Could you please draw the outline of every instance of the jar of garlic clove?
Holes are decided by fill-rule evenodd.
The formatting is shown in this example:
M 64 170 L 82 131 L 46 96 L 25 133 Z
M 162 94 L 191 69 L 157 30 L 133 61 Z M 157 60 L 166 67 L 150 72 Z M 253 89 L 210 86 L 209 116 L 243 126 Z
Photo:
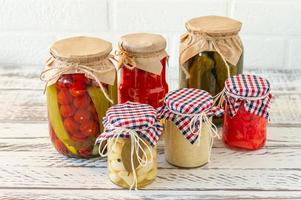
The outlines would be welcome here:
M 107 152 L 104 154 L 105 148 L 100 149 L 100 156 L 107 156 L 109 179 L 115 184 L 123 188 L 136 189 L 144 187 L 152 182 L 156 178 L 157 170 L 157 155 L 156 146 L 163 128 L 157 118 L 155 109 L 149 105 L 129 102 L 113 106 L 109 109 L 104 120 L 104 132 L 98 137 L 97 142 L 101 144 L 102 142 L 107 141 Z

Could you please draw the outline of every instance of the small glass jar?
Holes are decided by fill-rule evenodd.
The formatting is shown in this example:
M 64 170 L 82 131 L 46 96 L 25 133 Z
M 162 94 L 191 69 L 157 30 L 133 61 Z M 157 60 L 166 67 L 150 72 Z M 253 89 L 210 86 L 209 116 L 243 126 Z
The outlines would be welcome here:
M 108 171 L 110 180 L 115 184 L 121 187 L 126 188 L 130 188 L 134 181 L 134 177 L 131 164 L 131 143 L 130 139 L 126 138 L 120 138 L 116 139 L 108 139 L 108 152 L 110 152 L 108 155 Z M 137 178 L 137 188 L 142 188 L 148 185 L 155 180 L 157 173 L 157 155 L 156 147 L 152 148 L 150 153 L 145 145 L 141 144 L 143 148 L 147 155 L 147 158 L 153 160 L 147 160 L 147 164 L 145 166 L 138 163 L 137 156 L 134 156 L 133 160 L 135 171 Z M 142 156 L 142 160 L 146 158 Z M 149 154 L 152 153 L 152 156 Z
M 165 146 L 165 159 L 171 164 L 179 167 L 188 168 L 192 168 L 202 166 L 209 162 L 212 147 L 214 139 L 214 137 L 218 136 L 216 127 L 211 121 L 212 116 L 222 116 L 223 110 L 216 107 L 212 107 L 213 103 L 213 99 L 211 95 L 205 91 L 199 89 L 189 88 L 183 88 L 168 93 L 165 99 L 165 106 L 161 107 L 158 112 L 159 118 L 164 119 L 165 121 L 164 129 L 163 133 Z
M 124 103 L 128 101 L 144 103 L 149 104 L 155 108 L 162 106 L 164 97 L 168 90 L 168 86 L 166 80 L 166 71 L 167 53 L 165 52 L 166 44 L 166 40 L 161 35 L 145 33 L 138 33 L 134 34 L 130 34 L 122 36 L 119 43 L 119 51 L 120 56 L 119 60 L 120 64 L 120 77 L 118 89 L 118 103 Z
M 53 144 L 57 151 L 62 154 L 67 156 L 88 158 L 97 155 L 97 151 L 94 147 L 96 139 L 103 129 L 102 123 L 102 119 L 105 115 L 107 110 L 116 99 L 117 95 L 115 80 L 116 71 L 114 65 L 109 61 L 108 56 L 111 50 L 111 43 L 95 38 L 77 37 L 60 40 L 54 43 L 50 50 L 52 56 L 45 69 L 41 74 L 41 78 L 46 81 L 46 89 L 50 136 Z M 102 79 L 102 75 L 98 75 L 101 69 L 106 71 L 106 75 L 112 78 Z M 86 47 L 84 50 L 82 46 Z
M 157 150 L 156 145 L 162 132 L 163 128 L 158 119 L 156 113 L 156 111 L 152 106 L 135 102 L 126 102 L 126 103 L 114 105 L 108 110 L 105 118 L 104 119 L 104 132 L 98 137 L 97 142 L 101 146 L 106 140 L 107 144 L 107 152 L 104 154 L 106 147 L 99 151 L 102 157 L 107 156 L 109 177 L 112 182 L 120 187 L 132 189 L 138 189 L 146 186 L 155 180 L 157 172 Z
M 269 115 L 268 110 L 272 96 L 270 93 L 270 86 L 268 81 L 260 77 L 253 75 L 239 75 L 227 80 L 225 84 L 225 98 L 226 100 L 223 127 L 223 140 L 229 147 L 240 148 L 250 150 L 255 150 L 264 146 L 266 141 L 268 118 Z

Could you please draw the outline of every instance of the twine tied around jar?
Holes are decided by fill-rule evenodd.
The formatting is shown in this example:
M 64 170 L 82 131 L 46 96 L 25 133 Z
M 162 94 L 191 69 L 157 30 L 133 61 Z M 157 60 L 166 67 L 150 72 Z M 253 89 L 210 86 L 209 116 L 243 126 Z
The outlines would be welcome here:
M 109 62 L 113 62 L 110 60 L 114 60 L 114 57 L 111 55 L 107 55 L 108 59 L 106 60 L 100 60 L 92 62 L 89 62 L 89 65 L 85 65 L 74 62 L 70 62 L 58 60 L 51 56 L 47 61 L 46 66 L 46 67 L 42 72 L 40 75 L 40 79 L 45 82 L 46 82 L 45 87 L 43 92 L 44 94 L 49 83 L 56 82 L 59 78 L 61 75 L 70 73 L 83 73 L 87 76 L 91 77 L 98 85 L 103 93 L 105 97 L 109 102 L 113 104 L 113 101 L 109 96 L 106 90 L 103 85 L 99 79 L 95 74 L 95 73 L 99 74 L 103 74 L 108 72 L 112 70 L 111 68 L 107 69 L 98 69 L 94 66 L 101 66 L 105 61 Z M 53 67 L 50 65 L 54 63 Z
M 111 148 L 111 152 L 114 146 L 116 146 L 118 138 L 119 138 L 124 134 L 130 138 L 131 143 L 131 165 L 133 176 L 133 182 L 131 186 L 130 184 L 130 189 L 131 191 L 134 187 L 136 191 L 138 188 L 138 178 L 135 170 L 134 161 L 134 154 L 136 154 L 137 160 L 140 166 L 144 167 L 148 165 L 150 163 L 148 162 L 153 162 L 153 155 L 152 150 L 149 144 L 142 139 L 136 131 L 131 129 L 120 127 L 116 127 L 110 124 L 109 124 L 107 128 L 114 129 L 111 133 L 111 137 L 108 139 L 115 139 L 115 140 Z M 99 154 L 101 157 L 105 157 L 110 153 L 107 149 L 108 143 L 106 143 L 103 148 L 102 146 L 102 142 L 106 140 L 100 140 L 99 145 Z M 148 150 L 150 154 L 149 158 L 141 143 L 145 146 L 147 147 L 147 152 Z M 140 156 L 139 152 L 142 152 L 142 155 Z M 98 140 L 96 140 L 97 144 Z
M 115 56 L 121 58 L 118 60 L 115 58 L 116 59 L 118 63 L 118 67 L 119 69 L 124 66 L 125 67 L 131 70 L 132 70 L 137 66 L 135 61 L 133 57 L 129 55 L 129 53 L 125 50 L 122 48 L 118 48 L 120 49 L 115 51 Z

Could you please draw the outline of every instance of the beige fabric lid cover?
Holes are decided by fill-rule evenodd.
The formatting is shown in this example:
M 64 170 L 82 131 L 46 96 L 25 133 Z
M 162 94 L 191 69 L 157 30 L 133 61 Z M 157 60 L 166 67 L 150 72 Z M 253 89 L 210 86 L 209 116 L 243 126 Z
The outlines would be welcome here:
M 60 40 L 56 41 L 50 48 L 50 53 L 52 56 L 48 61 L 44 71 L 48 72 L 43 74 L 45 80 L 51 80 L 46 84 L 50 85 L 56 82 L 61 74 L 65 74 L 80 73 L 84 73 L 88 78 L 95 79 L 97 78 L 100 82 L 112 85 L 114 85 L 116 74 L 116 70 L 111 60 L 113 58 L 110 54 L 113 45 L 109 42 L 98 38 L 92 37 L 88 37 L 80 36 L 78 37 L 73 37 Z
M 129 64 L 145 71 L 159 75 L 161 74 L 162 68 L 161 60 L 168 56 L 165 50 L 166 46 L 166 41 L 164 37 L 158 34 L 146 33 L 134 33 L 132 34 L 128 34 L 121 37 L 119 43 L 119 49 L 121 53 L 119 54 L 123 62 L 128 62 L 120 64 Z M 129 57 L 129 59 L 121 57 Z
M 205 32 L 211 35 L 218 34 L 227 34 L 236 33 L 236 34 L 240 31 L 242 24 L 242 23 L 236 20 L 227 17 L 219 16 L 203 16 L 205 17 L 200 17 L 194 18 L 185 23 L 186 29 L 190 32 Z
M 205 16 L 203 17 L 193 18 L 186 23 L 187 32 L 181 37 L 180 50 L 180 64 L 182 65 L 186 62 L 191 58 L 200 53 L 207 51 L 215 51 L 225 58 L 225 60 L 233 65 L 236 65 L 241 55 L 243 50 L 241 41 L 238 33 L 240 30 L 242 25 L 239 21 L 225 17 L 217 16 Z
M 96 58 L 96 59 L 100 57 L 107 56 L 112 50 L 112 44 L 109 42 L 98 38 L 90 37 L 78 36 L 80 37 L 73 37 L 60 40 L 56 41 L 51 47 L 50 49 L 50 53 L 57 59 L 66 60 L 71 60 L 76 59 L 80 61 L 81 59 L 92 58 Z

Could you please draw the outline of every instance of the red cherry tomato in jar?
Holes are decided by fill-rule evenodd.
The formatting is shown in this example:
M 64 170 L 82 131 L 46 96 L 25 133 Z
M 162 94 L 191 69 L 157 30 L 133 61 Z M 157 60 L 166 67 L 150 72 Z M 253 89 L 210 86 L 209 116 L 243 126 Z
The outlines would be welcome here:
M 91 100 L 89 99 L 91 98 L 86 95 L 83 96 L 74 98 L 73 103 L 73 105 L 77 108 L 83 108 L 81 109 L 85 108 L 86 109 L 89 105 Z
M 66 129 L 69 133 L 70 134 L 78 131 L 79 129 L 79 125 L 74 121 L 72 117 L 68 117 L 70 118 L 66 118 L 64 121 L 64 125 Z
M 87 157 L 91 156 L 92 150 L 91 148 L 84 148 L 86 147 L 82 148 L 78 151 L 81 156 L 83 157 Z
M 97 134 L 98 130 L 98 124 L 96 122 L 92 121 L 88 121 L 88 122 L 81 124 L 80 129 L 81 133 L 85 134 L 87 136 L 95 136 Z
M 74 107 L 73 107 L 69 105 L 61 105 L 60 107 L 60 111 L 61 115 L 65 118 L 73 116 L 73 115 L 75 112 L 75 111 Z
M 74 132 L 76 133 L 71 133 L 70 136 L 71 139 L 76 142 L 84 142 L 87 138 L 87 136 L 79 132 Z
M 90 104 L 88 108 L 87 107 L 87 112 L 89 112 L 93 114 L 97 113 L 96 112 L 96 109 L 94 105 L 95 104 Z
M 90 113 L 85 110 L 81 109 L 79 111 L 78 109 L 74 115 L 74 119 L 76 122 L 81 124 L 87 122 L 90 118 Z
M 68 74 L 63 74 L 63 76 L 62 74 L 56 83 L 56 87 L 59 89 L 61 89 L 70 88 L 72 86 L 73 82 L 72 75 Z
M 62 90 L 60 90 L 57 96 L 58 103 L 62 105 L 70 104 L 72 101 L 72 97 L 68 91 L 69 90 L 64 89 Z
M 85 93 L 86 95 L 86 90 L 82 89 L 71 88 L 70 90 L 69 90 L 71 95 L 74 97 L 79 97 L 84 95 Z
M 72 75 L 73 81 L 72 86 L 70 86 L 74 89 L 80 90 L 84 90 L 89 82 L 89 81 L 85 76 L 84 74 L 74 74 Z

